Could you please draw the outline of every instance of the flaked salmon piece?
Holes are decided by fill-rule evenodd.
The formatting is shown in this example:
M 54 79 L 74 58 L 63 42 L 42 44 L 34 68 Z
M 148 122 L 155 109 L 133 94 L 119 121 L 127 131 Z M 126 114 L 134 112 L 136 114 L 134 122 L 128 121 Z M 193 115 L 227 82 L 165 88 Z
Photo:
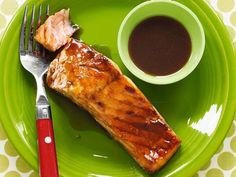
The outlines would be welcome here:
M 48 18 L 43 25 L 40 26 L 36 31 L 35 40 L 39 43 L 43 45 L 44 47 L 50 51 L 55 51 L 66 44 L 67 43 L 69 39 L 78 28 L 78 26 L 76 26 L 72 27 L 69 19 L 69 8 L 68 10 L 62 9 L 62 10 L 49 17 Z
M 122 74 L 118 66 L 105 56 L 80 41 L 72 39 L 51 63 L 47 75 L 47 83 L 49 87 L 61 93 L 83 108 L 90 112 L 97 122 L 103 126 L 115 139 L 121 143 L 141 166 L 151 174 L 163 166 L 174 153 L 180 145 L 180 140 L 151 103 L 147 99 L 131 80 Z

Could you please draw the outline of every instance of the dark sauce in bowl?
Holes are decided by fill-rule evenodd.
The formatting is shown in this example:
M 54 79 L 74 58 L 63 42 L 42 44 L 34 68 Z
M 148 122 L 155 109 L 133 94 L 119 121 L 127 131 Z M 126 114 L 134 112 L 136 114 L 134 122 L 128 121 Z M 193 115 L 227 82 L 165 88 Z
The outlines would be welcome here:
M 143 71 L 149 74 L 159 76 L 163 76 L 175 73 L 183 67 L 187 62 L 191 54 L 192 47 L 191 42 L 190 36 L 188 32 L 183 25 L 176 20 L 169 17 L 163 16 L 155 16 L 144 20 L 135 27 L 130 36 L 129 41 L 129 53 L 131 58 L 137 67 Z

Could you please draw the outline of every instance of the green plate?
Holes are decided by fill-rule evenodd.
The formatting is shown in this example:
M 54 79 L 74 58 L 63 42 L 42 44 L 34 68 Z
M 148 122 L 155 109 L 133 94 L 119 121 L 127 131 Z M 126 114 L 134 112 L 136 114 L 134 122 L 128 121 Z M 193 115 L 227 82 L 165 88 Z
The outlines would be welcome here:
M 120 60 L 117 49 L 117 33 L 121 22 L 129 11 L 144 0 L 48 0 L 31 0 L 30 4 L 35 3 L 38 8 L 40 3 L 50 3 L 52 13 L 62 8 L 70 8 L 72 21 L 83 28 L 81 38 L 89 44 L 96 44 L 100 50 L 110 57 L 119 65 L 123 72 L 131 78 L 160 112 L 174 130 L 182 138 L 182 146 L 165 167 L 152 176 L 191 176 L 209 160 L 222 142 L 234 116 L 236 105 L 236 61 L 234 49 L 226 29 L 221 21 L 207 4 L 201 0 L 179 0 L 194 11 L 199 18 L 204 27 L 206 38 L 206 46 L 204 55 L 198 67 L 186 78 L 178 83 L 162 86 L 152 85 L 139 80 L 129 73 Z M 77 107 L 62 96 L 49 89 L 47 91 L 52 108 L 54 127 L 60 174 L 64 177 L 111 176 L 129 177 L 148 176 L 136 163 L 128 153 L 104 131 L 87 112 Z M 20 154 L 34 169 L 38 169 L 35 124 L 35 83 L 33 77 L 20 66 L 18 53 L 19 31 L 24 8 L 22 7 L 13 19 L 6 32 L 0 45 L 0 96 L 1 100 L 0 115 L 3 125 L 10 139 Z

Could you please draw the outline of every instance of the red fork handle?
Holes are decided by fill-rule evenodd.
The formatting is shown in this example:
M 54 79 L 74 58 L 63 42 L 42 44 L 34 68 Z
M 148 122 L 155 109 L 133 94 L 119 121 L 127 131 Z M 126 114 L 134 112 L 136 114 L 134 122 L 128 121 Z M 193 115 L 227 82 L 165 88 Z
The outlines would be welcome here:
M 37 123 L 38 143 L 39 163 L 39 170 L 40 168 L 39 174 L 40 172 L 40 177 L 58 177 L 58 167 L 57 162 L 55 145 L 53 129 L 52 122 L 53 121 L 49 118 L 39 118 L 41 119 L 37 119 Z

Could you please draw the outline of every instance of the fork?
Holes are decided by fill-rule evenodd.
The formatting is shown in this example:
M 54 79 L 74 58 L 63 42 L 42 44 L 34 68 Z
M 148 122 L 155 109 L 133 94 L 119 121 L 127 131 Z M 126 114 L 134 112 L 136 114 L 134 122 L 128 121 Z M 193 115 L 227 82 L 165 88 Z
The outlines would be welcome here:
M 39 172 L 41 177 L 57 177 L 59 176 L 54 138 L 51 112 L 50 107 L 47 96 L 45 91 L 43 79 L 44 75 L 47 71 L 48 67 L 50 63 L 49 60 L 46 60 L 46 52 L 44 48 L 34 41 L 34 36 L 35 12 L 35 6 L 33 5 L 30 24 L 28 25 L 27 17 L 28 11 L 28 4 L 25 8 L 21 27 L 19 48 L 20 52 L 20 61 L 23 67 L 34 76 L 37 84 L 36 109 L 36 117 L 37 137 L 38 143 L 39 165 Z M 38 15 L 37 26 L 41 25 L 41 17 L 42 5 L 40 5 Z M 49 15 L 49 6 L 47 6 L 46 17 L 50 16 Z M 27 40 L 27 24 L 29 27 L 29 36 Z

